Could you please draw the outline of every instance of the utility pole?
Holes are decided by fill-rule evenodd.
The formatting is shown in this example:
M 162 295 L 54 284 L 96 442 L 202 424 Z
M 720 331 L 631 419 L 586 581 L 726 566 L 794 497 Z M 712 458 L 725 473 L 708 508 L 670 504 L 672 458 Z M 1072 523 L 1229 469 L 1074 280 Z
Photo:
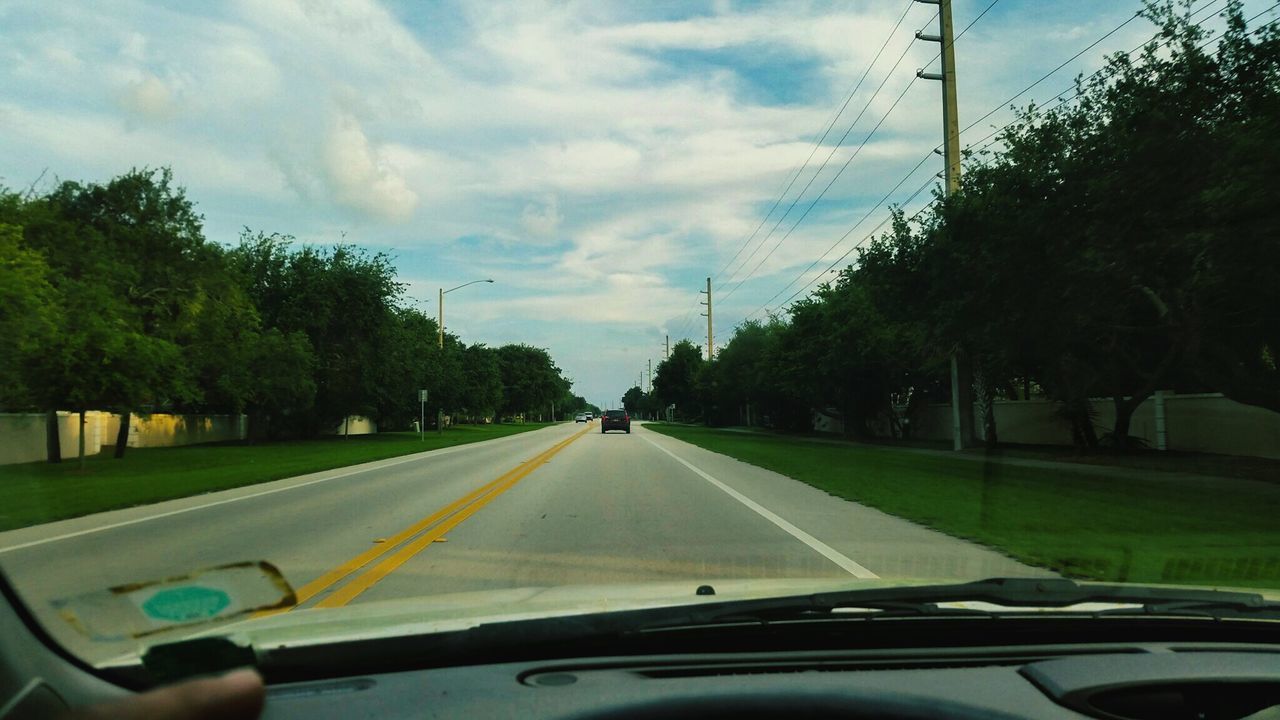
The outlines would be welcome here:
M 915 38 L 941 44 L 941 74 L 917 70 L 917 77 L 942 82 L 944 139 L 945 195 L 950 196 L 959 190 L 961 167 L 953 28 L 951 0 L 914 0 L 919 3 L 938 5 L 939 9 L 939 35 L 930 35 L 918 30 Z M 960 450 L 972 444 L 974 435 L 972 388 L 972 375 L 967 356 L 961 346 L 952 351 L 950 368 L 952 406 L 953 450 Z
M 713 342 L 713 318 L 711 278 L 709 276 L 706 281 L 706 290 L 699 293 L 707 295 L 706 300 L 703 304 L 707 307 L 707 313 L 702 313 L 707 319 L 707 360 L 709 361 L 712 357 L 714 349 Z
M 669 359 L 670 355 L 670 349 L 669 334 L 665 336 L 665 350 L 664 359 Z
M 648 361 L 648 382 L 649 392 L 652 392 L 652 361 L 651 357 Z

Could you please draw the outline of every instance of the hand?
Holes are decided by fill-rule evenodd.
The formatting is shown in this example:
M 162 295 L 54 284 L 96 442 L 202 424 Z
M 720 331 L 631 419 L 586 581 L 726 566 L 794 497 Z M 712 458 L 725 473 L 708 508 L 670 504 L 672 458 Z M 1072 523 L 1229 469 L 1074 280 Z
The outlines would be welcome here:
M 62 720 L 218 720 L 254 720 L 260 716 L 265 700 L 265 689 L 262 679 L 255 670 L 246 669 L 234 671 L 221 677 L 191 680 L 160 688 L 130 697 L 75 709 L 62 716 Z

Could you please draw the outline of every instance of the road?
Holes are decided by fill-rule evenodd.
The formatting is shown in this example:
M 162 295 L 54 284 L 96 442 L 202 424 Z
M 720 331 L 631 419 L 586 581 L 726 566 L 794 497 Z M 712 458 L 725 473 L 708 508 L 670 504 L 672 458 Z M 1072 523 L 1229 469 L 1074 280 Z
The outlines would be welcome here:
M 326 607 L 432 594 L 511 587 L 754 578 L 883 578 L 968 580 L 982 577 L 1045 574 L 990 550 L 829 495 L 808 485 L 633 425 L 632 434 L 601 434 L 597 422 L 556 426 L 503 438 L 227 491 L 0 533 L 0 565 L 39 617 L 68 643 L 78 644 L 52 610 L 51 601 L 128 582 L 150 580 L 243 560 L 268 560 L 281 569 L 304 605 Z M 122 648 L 108 644 L 76 651 L 104 656 Z

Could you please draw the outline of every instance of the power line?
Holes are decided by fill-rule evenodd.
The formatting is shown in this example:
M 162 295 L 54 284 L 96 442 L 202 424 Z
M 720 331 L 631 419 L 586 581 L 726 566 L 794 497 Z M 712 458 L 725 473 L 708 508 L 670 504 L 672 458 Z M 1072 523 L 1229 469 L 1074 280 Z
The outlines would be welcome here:
M 789 289 L 805 275 L 821 262 L 842 243 L 864 222 L 878 209 L 932 157 L 934 153 L 930 152 L 923 157 L 894 187 L 860 218 L 857 222 L 806 268 L 789 283 L 778 291 L 763 304 L 762 308 L 771 304 L 776 298 Z M 906 202 L 914 198 L 914 193 Z M 932 183 L 932 177 L 926 184 Z
M 855 250 L 860 248 L 886 225 L 893 216 L 888 216 L 882 220 L 859 241 L 803 286 L 794 292 L 776 307 L 784 307 L 828 273 L 832 271 Z M 910 204 L 916 197 L 933 183 L 935 178 L 931 177 L 897 205 L 901 207 Z M 776 297 L 788 288 L 785 288 L 768 301 L 747 316 L 748 319 L 768 307 Z M 928 208 L 931 203 L 927 203 L 907 219 L 914 220 Z M 800 274 L 792 283 L 800 279 L 804 273 Z M 903 178 L 899 185 L 903 184 L 907 178 Z M 809 272 L 815 263 L 804 272 Z
M 863 141 L 856 151 L 846 161 L 831 179 L 823 190 L 812 201 L 805 211 L 753 269 L 750 274 L 741 281 L 721 299 L 722 303 L 726 300 L 748 279 L 755 274 L 772 255 L 789 237 L 830 189 L 873 136 L 913 86 L 916 78 L 913 78 L 898 96 L 885 114 Z
M 953 46 L 969 29 L 986 15 L 1000 0 L 992 0 L 992 2 L 964 28 L 951 41 L 947 46 Z M 925 66 L 931 65 L 940 58 L 945 50 L 944 46 Z
M 891 107 L 872 130 L 857 149 L 845 163 L 819 195 L 811 203 L 804 213 L 791 227 L 787 232 L 773 247 L 770 251 L 752 270 L 749 274 L 740 281 L 722 298 L 722 302 L 726 300 L 736 292 L 742 285 L 748 279 L 754 275 L 780 246 L 794 231 L 832 186 L 856 156 L 860 153 L 863 148 L 887 118 L 888 116 L 902 99 L 913 84 L 915 79 L 914 79 L 907 85 Z M 881 205 L 904 183 L 927 161 L 929 155 L 926 155 L 886 196 L 886 197 L 876 204 L 869 213 L 865 216 L 830 248 L 825 252 L 804 271 L 773 296 L 770 300 L 765 303 L 765 307 L 775 298 L 790 287 L 815 265 L 820 262 L 844 240 L 859 225 L 877 208 Z M 992 9 L 1000 0 L 992 0 L 983 11 L 973 18 L 948 45 L 952 46 Z M 890 71 L 889 76 L 886 76 L 886 81 L 896 69 L 912 46 L 909 45 Z M 939 53 L 931 60 L 926 64 L 931 64 L 939 58 L 945 50 L 945 48 L 939 50 Z M 805 189 L 801 191 L 801 197 L 808 188 L 807 185 Z M 800 196 L 797 196 L 796 201 L 793 201 L 793 206 Z M 937 13 L 935 13 L 933 18 L 937 18 Z M 816 172 L 814 177 L 811 181 L 817 177 Z M 882 81 L 881 89 L 885 83 Z M 853 130 L 851 125 L 850 130 Z
M 1078 53 L 1071 59 L 1063 63 L 1045 76 L 1033 83 L 1013 97 L 1001 104 L 985 115 L 976 122 L 966 127 L 965 130 L 970 129 L 979 122 L 993 114 L 998 110 L 1027 92 L 1032 89 L 1045 79 L 1055 73 L 1067 64 L 1087 52 L 1101 42 L 1131 22 L 1137 14 L 1124 22 L 1093 43 L 1088 47 Z M 852 252 L 860 247 L 877 233 L 887 223 L 890 218 L 885 218 L 862 239 L 856 244 L 850 248 L 839 258 L 825 269 L 823 272 L 816 276 L 781 303 L 779 307 L 785 306 L 810 287 L 820 278 L 824 276 L 847 258 Z M 824 253 L 785 287 L 773 296 L 762 306 L 748 315 L 748 319 L 767 307 L 779 295 L 796 282 L 812 269 L 827 253 Z M 872 212 L 885 202 L 885 199 L 894 192 L 913 174 L 917 171 L 922 164 L 931 156 L 927 154 L 924 159 L 913 168 L 895 187 L 888 195 L 872 208 Z M 1245 20 L 1246 25 L 1251 23 L 1267 13 L 1271 12 L 1280 6 L 1280 2 L 1276 2 L 1262 11 Z M 1216 5 L 1220 5 L 1223 0 L 1210 0 L 1207 4 L 1199 9 L 1191 13 L 1189 17 L 1194 17 L 1203 13 Z M 910 195 L 901 205 L 908 204 L 934 180 L 932 178 Z M 865 220 L 867 216 L 864 216 L 856 225 L 844 234 L 827 252 L 842 243 L 855 228 Z M 1126 53 L 1131 56 L 1159 36 L 1158 32 L 1149 39 L 1143 43 Z M 1012 122 L 1000 128 L 998 128 L 978 142 L 982 142 L 991 137 L 997 133 L 1013 124 Z M 913 221 L 928 208 L 930 204 L 927 204 L 909 218 Z M 1059 93 L 1047 102 L 1051 102 L 1061 97 L 1071 90 L 1074 86 Z M 1107 69 L 1104 67 L 1085 77 L 1094 77 Z M 1209 19 L 1205 17 L 1194 24 L 1201 25 Z M 1212 39 L 1199 46 L 1202 48 L 1208 45 Z M 1260 28 L 1255 28 L 1250 34 L 1256 33 Z M 1160 44 L 1157 49 L 1168 44 L 1168 42 Z M 1076 98 L 1081 93 L 1077 89 Z M 1063 102 L 1073 99 L 1074 98 L 1069 98 Z M 988 6 L 988 10 L 992 6 Z
M 796 197 L 791 202 L 787 209 L 756 248 L 748 257 L 739 268 L 739 272 L 744 268 L 766 243 L 812 185 L 851 132 L 892 77 L 903 60 L 913 47 L 912 43 L 908 44 L 902 53 L 871 96 L 864 105 L 858 115 L 850 125 L 825 159 Z M 886 114 L 867 137 L 855 152 L 844 164 L 841 169 L 835 176 L 832 181 L 840 175 L 862 148 L 870 139 L 883 122 L 888 113 Z M 727 293 L 722 300 L 726 300 L 748 279 L 761 267 L 764 261 L 762 260 Z M 770 251 L 766 258 L 772 254 L 786 237 L 778 241 Z M 914 83 L 914 77 L 903 90 L 903 95 Z M 816 199 L 805 212 L 805 216 L 817 201 Z M 831 186 L 831 182 L 823 192 L 823 195 Z M 731 277 L 728 282 L 733 282 L 736 277 L 736 272 L 735 277 Z M 902 99 L 900 95 L 893 107 Z M 823 196 L 819 195 L 819 199 Z
M 1007 105 L 1023 95 L 1033 89 L 1049 77 L 1056 73 L 1064 67 L 1113 35 L 1129 24 L 1141 14 L 1136 13 L 1122 23 L 1108 32 L 1085 48 L 1078 52 L 1073 56 L 1048 73 L 1043 76 L 1016 94 L 1012 97 L 996 106 L 976 121 L 970 124 L 963 129 L 961 133 L 968 131 L 978 124 L 982 122 Z M 762 308 L 767 307 L 771 301 L 775 298 L 796 282 L 797 282 L 819 262 L 836 247 L 847 238 L 850 233 L 858 226 L 856 225 L 844 234 L 832 247 L 801 273 L 786 286 L 766 302 Z M 999 0 L 994 0 L 961 31 L 952 42 L 952 45 L 972 27 L 977 22 L 990 11 Z M 926 155 L 924 159 L 904 177 L 899 182 L 893 191 L 890 191 L 889 195 L 909 179 L 911 175 L 915 173 L 922 164 L 928 159 L 929 155 Z M 870 235 L 868 236 L 852 247 L 837 261 L 837 263 L 841 261 L 851 253 L 855 249 L 859 247 L 869 239 Z M 809 287 L 816 279 L 812 280 L 798 292 L 793 294 L 789 299 L 783 303 L 788 302 L 798 294 Z M 882 199 L 881 202 L 872 208 L 872 213 L 886 201 Z M 943 50 L 940 50 L 938 55 L 931 60 L 930 64 L 942 55 Z M 866 219 L 865 215 L 864 218 L 859 220 L 858 224 L 860 224 Z M 741 282 L 732 290 L 735 290 L 743 284 Z M 726 299 L 732 294 L 732 291 L 726 295 L 724 299 Z M 918 194 L 923 190 L 918 190 L 912 197 Z M 759 313 L 759 308 L 751 314 Z M 884 223 L 882 222 L 877 228 L 882 227 Z M 811 204 L 810 209 L 813 209 Z
M 742 244 L 732 258 L 713 277 L 718 281 L 723 274 L 737 259 L 758 233 L 789 192 L 798 178 L 808 166 L 810 162 L 832 129 L 868 76 L 870 72 L 878 62 L 883 52 L 915 4 L 914 0 L 908 0 L 905 8 L 895 24 L 886 36 L 884 41 L 863 74 L 848 93 L 840 107 L 833 116 L 818 140 L 814 144 L 807 158 L 791 177 L 786 186 L 758 225 Z
M 733 282 L 737 273 L 743 269 L 759 251 L 798 202 L 827 164 L 862 117 L 883 88 L 885 83 L 896 69 L 912 46 L 908 45 L 902 56 L 898 60 L 877 89 L 872 95 L 854 120 L 846 130 L 839 141 L 823 161 L 805 186 L 793 200 L 784 213 L 766 235 L 732 275 L 727 282 Z M 840 110 L 833 118 L 827 130 L 811 152 L 809 157 L 791 180 L 782 194 L 754 232 L 751 237 L 755 236 L 767 221 L 769 217 L 785 197 L 788 192 L 810 161 L 823 140 L 827 135 L 863 82 L 877 63 L 883 51 L 915 2 L 911 1 L 891 31 L 853 90 L 846 99 Z M 681 323 L 681 334 L 684 334 L 691 324 L 695 307 L 690 307 Z M 750 237 L 735 255 L 735 259 L 750 243 Z M 716 276 L 720 276 L 732 264 L 732 260 Z M 936 11 L 932 18 L 937 17 Z
M 914 0 L 908 0 L 905 8 L 862 75 L 849 92 L 802 164 L 791 177 L 783 190 L 759 224 L 742 244 L 734 255 L 714 276 L 717 281 L 749 245 L 778 207 L 794 185 L 796 181 L 808 166 L 836 123 L 881 57 L 885 49 L 915 4 Z M 685 335 L 690 328 L 695 308 L 691 307 L 686 313 L 680 324 L 679 334 Z M 767 241 L 768 235 L 761 240 L 761 245 Z M 814 174 L 820 173 L 827 161 Z M 749 262 L 750 256 L 743 263 Z
M 805 212 L 778 242 L 774 246 L 770 251 L 753 269 L 751 273 L 736 285 L 722 298 L 722 302 L 727 299 L 748 279 L 756 273 L 786 239 L 789 238 L 796 228 L 805 218 L 817 203 L 826 193 L 851 162 L 858 155 L 878 129 L 894 108 L 910 88 L 914 82 L 914 78 L 903 91 L 894 104 L 880 121 L 850 158 L 845 163 L 841 169 L 832 179 L 819 195 L 810 205 Z M 948 46 L 952 46 L 978 22 L 1000 1 L 998 0 L 992 0 L 981 13 L 980 13 L 975 17 L 962 29 L 960 33 L 953 38 Z M 898 184 L 890 193 L 894 192 L 899 186 L 909 178 L 910 174 L 913 174 L 919 166 L 919 164 Z M 931 60 L 926 64 L 931 64 L 939 58 L 945 50 L 945 48 L 939 50 L 939 53 Z M 890 72 L 890 76 L 894 72 L 906 53 L 904 52 L 903 56 L 899 58 L 898 62 Z M 821 261 L 831 250 L 829 250 L 817 259 L 814 264 Z M 786 287 L 789 287 L 800 278 L 798 276 L 797 279 L 788 284 Z M 911 46 L 908 46 L 907 51 L 911 50 Z M 785 288 L 777 294 L 784 292 L 786 288 Z M 937 13 L 935 13 L 934 18 L 937 18 Z M 923 164 L 924 160 L 922 160 L 920 164 Z M 836 241 L 838 246 L 840 241 Z M 863 221 L 860 219 L 859 224 Z M 883 203 L 884 199 L 880 202 Z M 926 156 L 926 161 L 928 156 Z M 801 194 L 803 195 L 803 190 Z
M 1062 105 L 1081 96 L 1078 86 L 1074 83 L 1044 102 L 1046 105 L 1055 101 Z M 1002 126 L 995 128 L 986 135 L 973 143 L 969 147 L 978 146 L 975 150 L 979 152 L 993 146 L 996 141 L 986 142 L 1018 121 L 1014 120 Z M 1210 0 L 1207 4 L 1191 13 L 1190 18 L 1199 15 L 1209 10 L 1214 6 L 1223 4 L 1227 0 Z M 1280 1 L 1245 20 L 1247 25 L 1280 6 Z M 1149 43 L 1159 37 L 1161 33 L 1156 33 L 1150 38 L 1127 52 L 1126 55 L 1130 56 L 1146 47 Z M 1099 75 L 1109 69 L 1105 66 L 1084 77 L 1083 81 Z M 1205 17 L 1193 23 L 1199 27 L 1211 18 Z M 1172 40 L 1157 43 L 1156 50 L 1160 49 L 1168 45 Z M 1072 90 L 1076 92 L 1070 97 L 1063 97 Z M 1214 40 L 1211 39 L 1199 47 L 1203 48 Z M 1255 28 L 1250 34 L 1256 33 L 1259 28 Z
M 1140 13 L 1135 13 L 1125 21 L 1050 71 L 1008 99 L 1001 103 L 978 119 L 961 130 L 961 134 L 971 129 L 1037 86 L 1069 64 L 1083 55 L 1119 31 L 1139 17 Z

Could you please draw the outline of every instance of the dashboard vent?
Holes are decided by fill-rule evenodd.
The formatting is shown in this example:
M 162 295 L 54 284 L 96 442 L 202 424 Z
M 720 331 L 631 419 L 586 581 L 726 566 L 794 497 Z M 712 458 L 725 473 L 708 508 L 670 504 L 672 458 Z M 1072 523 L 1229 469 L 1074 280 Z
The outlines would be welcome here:
M 1095 716 L 1120 720 L 1239 720 L 1253 716 L 1265 710 L 1272 710 L 1264 717 L 1280 717 L 1280 683 L 1219 682 L 1215 683 L 1185 683 L 1134 687 L 1101 692 L 1089 697 L 1087 701 Z

